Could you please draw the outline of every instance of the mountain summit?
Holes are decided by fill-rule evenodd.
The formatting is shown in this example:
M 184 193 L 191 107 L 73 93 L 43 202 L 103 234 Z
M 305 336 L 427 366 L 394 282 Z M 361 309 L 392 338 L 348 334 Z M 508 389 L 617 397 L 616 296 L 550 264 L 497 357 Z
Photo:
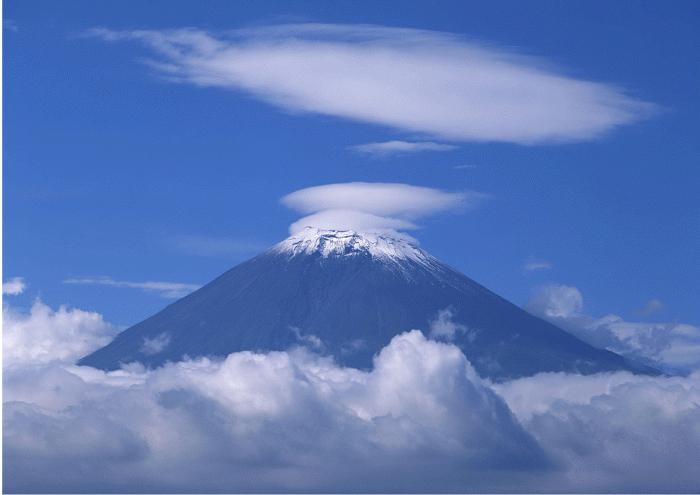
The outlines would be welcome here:
M 119 334 L 111 343 L 82 359 L 79 364 L 110 370 L 135 360 L 152 367 L 189 357 L 220 356 L 243 350 L 265 351 L 283 350 L 296 345 L 305 345 L 332 356 L 342 364 L 362 368 L 371 368 L 373 356 L 397 334 L 412 329 L 419 329 L 436 338 L 450 341 L 459 346 L 481 375 L 499 380 L 548 371 L 587 373 L 618 370 L 653 372 L 638 367 L 616 354 L 595 348 L 553 325 L 524 311 L 426 253 L 410 237 L 399 234 L 366 233 L 308 228 L 281 242 L 262 254 L 233 268 L 200 289 L 170 305 L 155 315 Z

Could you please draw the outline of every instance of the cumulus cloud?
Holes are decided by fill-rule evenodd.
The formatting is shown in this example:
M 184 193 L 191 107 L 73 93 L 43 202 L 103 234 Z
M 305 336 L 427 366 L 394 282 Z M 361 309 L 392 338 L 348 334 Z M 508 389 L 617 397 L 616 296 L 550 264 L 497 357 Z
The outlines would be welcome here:
M 148 292 L 155 293 L 164 298 L 173 299 L 180 298 L 201 287 L 199 285 L 184 283 L 155 281 L 135 282 L 114 280 L 113 278 L 102 276 L 104 277 L 82 277 L 65 279 L 63 282 L 67 284 L 90 285 L 102 285 L 123 288 L 139 289 Z
M 21 354 L 12 364 L 4 363 L 3 445 L 4 489 L 10 492 L 226 492 L 355 491 L 388 492 L 426 491 L 563 492 L 693 492 L 697 487 L 696 459 L 700 456 L 700 377 L 653 377 L 616 373 L 587 376 L 548 373 L 497 384 L 481 380 L 457 346 L 426 339 L 418 330 L 397 335 L 376 357 L 371 372 L 340 367 L 331 360 L 302 348 L 283 352 L 237 352 L 221 360 L 201 359 L 170 364 L 151 371 L 135 364 L 111 373 L 73 365 L 62 345 L 68 340 L 96 344 L 96 329 L 106 325 L 98 315 L 82 312 L 70 335 L 65 332 L 65 320 L 27 317 L 23 329 L 40 343 L 53 338 L 39 359 L 33 354 Z
M 590 492 L 650 493 L 657 492 L 696 492 L 700 482 L 696 465 L 700 450 L 700 373 L 687 377 L 652 377 L 618 373 L 584 376 L 556 373 L 538 375 L 500 384 L 496 388 L 519 418 L 526 429 L 535 436 L 542 447 L 561 463 L 561 473 L 543 481 L 538 491 L 564 491 L 558 487 L 566 486 Z
M 446 144 L 427 141 L 419 142 L 412 142 L 393 140 L 392 141 L 362 144 L 358 145 L 350 146 L 349 149 L 363 154 L 380 157 L 427 151 L 448 151 L 456 149 L 456 146 Z
M 307 215 L 293 224 L 290 228 L 291 233 L 295 233 L 307 227 L 330 229 L 366 231 L 375 230 L 405 230 L 417 228 L 414 220 L 444 211 L 457 211 L 475 206 L 489 196 L 474 191 L 450 192 L 432 188 L 396 183 L 380 183 L 352 182 L 310 187 L 296 191 L 285 196 L 280 200 L 285 206 Z
M 19 295 L 24 291 L 26 287 L 26 283 L 22 277 L 15 277 L 8 280 L 2 284 L 2 295 Z
M 541 60 L 466 39 L 452 34 L 423 30 L 364 25 L 294 24 L 215 33 L 197 29 L 117 31 L 93 28 L 88 34 L 107 41 L 135 40 L 146 45 L 155 57 L 148 64 L 165 78 L 183 83 L 242 91 L 271 104 L 290 111 L 329 115 L 453 141 L 495 141 L 529 144 L 593 139 L 614 128 L 640 120 L 654 111 L 654 105 L 634 98 L 617 86 L 567 76 Z
M 47 363 L 55 360 L 63 362 L 74 362 L 79 358 L 107 344 L 116 333 L 116 329 L 105 321 L 100 314 L 61 306 L 58 310 L 54 310 L 40 301 L 36 301 L 28 313 L 21 312 L 8 305 L 3 305 L 3 366 L 29 363 L 34 364 Z
M 399 335 L 376 357 L 374 369 L 368 372 L 343 367 L 301 348 L 291 352 L 235 353 L 220 361 L 187 361 L 148 371 L 138 367 L 109 373 L 83 367 L 50 365 L 24 370 L 13 368 L 5 371 L 4 460 L 6 489 L 10 491 L 139 491 L 336 491 L 340 489 L 384 491 L 498 485 L 506 472 L 517 478 L 527 471 L 546 471 L 552 467 L 543 452 L 517 422 L 502 399 L 481 380 L 458 348 L 427 340 L 418 330 Z
M 630 322 L 617 315 L 611 314 L 598 318 L 583 313 L 583 296 L 577 288 L 563 285 L 550 285 L 537 291 L 526 306 L 529 311 L 550 321 L 581 339 L 597 347 L 604 348 L 629 357 L 671 373 L 687 373 L 700 368 L 700 328 L 693 325 L 674 322 L 661 323 L 645 322 Z

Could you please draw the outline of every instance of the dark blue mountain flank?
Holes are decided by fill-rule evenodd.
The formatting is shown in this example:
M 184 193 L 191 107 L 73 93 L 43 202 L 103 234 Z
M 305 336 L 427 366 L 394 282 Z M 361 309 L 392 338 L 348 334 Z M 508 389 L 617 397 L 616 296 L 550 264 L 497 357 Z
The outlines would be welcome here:
M 235 267 L 203 287 L 121 333 L 108 345 L 83 358 L 79 364 L 110 370 L 134 361 L 153 367 L 188 357 L 219 356 L 242 350 L 266 351 L 287 349 L 296 345 L 305 345 L 332 356 L 343 365 L 370 369 L 373 356 L 397 334 L 414 328 L 457 344 L 481 375 L 499 380 L 545 372 L 565 371 L 587 374 L 604 371 L 625 370 L 650 373 L 655 371 L 637 365 L 612 352 L 595 348 L 553 325 L 528 313 L 439 261 L 400 235 L 359 234 L 349 231 L 307 229 L 278 244 L 266 252 Z

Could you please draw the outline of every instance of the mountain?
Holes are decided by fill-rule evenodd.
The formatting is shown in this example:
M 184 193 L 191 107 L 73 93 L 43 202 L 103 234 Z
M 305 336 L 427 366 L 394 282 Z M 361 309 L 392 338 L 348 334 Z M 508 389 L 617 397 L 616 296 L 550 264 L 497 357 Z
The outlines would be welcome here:
M 370 369 L 373 355 L 390 341 L 394 335 L 412 329 L 419 329 L 450 341 L 459 346 L 481 375 L 499 380 L 548 371 L 587 373 L 618 370 L 654 372 L 640 367 L 609 351 L 597 349 L 555 326 L 526 312 L 436 259 L 402 235 L 362 234 L 355 232 L 307 228 L 256 257 L 235 267 L 203 287 L 121 333 L 108 345 L 83 358 L 79 364 L 110 370 L 135 360 L 152 367 L 187 357 L 220 356 L 243 350 L 283 350 L 295 345 L 305 345 L 332 356 L 343 365 Z

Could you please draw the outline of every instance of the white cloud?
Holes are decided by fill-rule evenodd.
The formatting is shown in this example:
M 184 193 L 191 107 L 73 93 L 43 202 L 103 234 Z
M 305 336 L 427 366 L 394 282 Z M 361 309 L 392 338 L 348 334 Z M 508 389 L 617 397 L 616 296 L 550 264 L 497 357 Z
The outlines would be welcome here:
M 700 452 L 700 373 L 687 377 L 652 377 L 618 373 L 585 376 L 560 374 L 538 375 L 509 382 L 496 387 L 528 431 L 534 435 L 540 444 L 562 467 L 561 473 L 539 484 L 536 491 L 577 491 L 615 493 L 696 492 L 698 485 L 697 461 Z
M 2 284 L 2 291 L 3 295 L 19 295 L 24 291 L 26 287 L 26 283 L 22 277 L 15 277 L 8 280 Z
M 290 111 L 329 115 L 453 141 L 496 141 L 529 144 L 593 139 L 617 127 L 638 121 L 654 111 L 655 106 L 632 97 L 616 86 L 569 77 L 541 60 L 465 39 L 452 34 L 421 30 L 362 25 L 297 24 L 215 33 L 194 29 L 119 31 L 92 29 L 89 34 L 107 41 L 136 40 L 150 48 L 155 56 L 148 64 L 166 78 L 179 82 L 246 92 L 266 102 Z
M 367 490 L 380 491 L 498 485 L 508 472 L 517 477 L 523 469 L 545 470 L 550 464 L 540 449 L 516 422 L 503 401 L 480 380 L 462 353 L 455 347 L 426 340 L 419 331 L 411 331 L 396 337 L 377 357 L 372 372 L 345 368 L 305 351 L 231 354 L 224 361 L 197 360 L 168 365 L 150 372 L 136 367 L 106 374 L 90 368 L 62 366 L 6 371 L 4 445 L 5 488 L 11 491 L 186 491 L 190 492 L 309 491 Z
M 324 347 L 323 341 L 317 336 L 312 334 L 303 334 L 299 328 L 294 326 L 290 326 L 289 329 L 294 335 L 296 339 L 300 345 L 309 347 L 310 349 L 317 350 L 322 350 Z
M 366 231 L 371 230 L 404 230 L 417 228 L 414 220 L 444 211 L 456 211 L 475 206 L 489 196 L 474 191 L 448 192 L 437 189 L 397 183 L 379 183 L 351 182 L 309 187 L 289 194 L 280 200 L 283 204 L 307 216 L 294 223 L 289 229 L 293 234 L 308 226 L 329 229 Z
M 552 268 L 552 264 L 545 260 L 529 260 L 523 265 L 523 269 L 528 272 L 548 270 Z
M 3 365 L 46 363 L 55 360 L 66 362 L 71 362 L 107 344 L 116 333 L 116 329 L 104 321 L 100 314 L 62 306 L 55 311 L 40 301 L 33 304 L 29 313 L 20 312 L 7 305 L 3 305 Z
M 195 290 L 201 287 L 195 284 L 155 281 L 135 282 L 115 280 L 109 277 L 79 277 L 77 278 L 68 278 L 62 282 L 69 284 L 88 285 L 102 285 L 123 288 L 139 289 L 148 292 L 153 292 L 164 298 L 173 299 L 181 298 Z
M 629 322 L 614 314 L 596 318 L 583 313 L 583 297 L 576 287 L 560 286 L 547 286 L 538 291 L 526 306 L 528 310 L 551 321 L 555 324 L 594 346 L 610 350 L 672 373 L 686 373 L 700 368 L 700 328 L 692 325 L 674 322 L 661 323 L 645 322 Z
M 170 341 L 170 337 L 167 333 L 163 332 L 151 338 L 147 337 L 144 337 L 143 342 L 140 349 L 140 352 L 146 355 L 153 355 L 157 354 L 161 352 L 169 345 Z
M 33 353 L 19 355 L 13 363 L 4 362 L 3 488 L 11 492 L 215 492 L 366 491 L 377 492 L 436 491 L 527 492 L 693 492 L 697 486 L 697 462 L 700 452 L 700 377 L 650 377 L 618 372 L 588 376 L 547 373 L 498 384 L 481 381 L 458 347 L 429 340 L 416 330 L 400 334 L 377 355 L 372 371 L 344 368 L 303 348 L 285 352 L 238 352 L 218 361 L 203 359 L 170 364 L 152 371 L 136 365 L 109 373 L 70 364 L 81 352 L 64 350 L 73 341 L 97 343 L 94 337 L 105 324 L 96 314 L 69 310 L 79 324 L 68 334 L 66 319 L 43 307 L 52 318 L 26 316 L 22 329 L 47 351 L 38 359 Z
M 437 316 L 429 323 L 429 336 L 434 339 L 440 340 L 453 341 L 455 337 L 458 333 L 465 334 L 470 342 L 476 337 L 476 331 L 471 331 L 464 325 L 459 323 L 454 320 L 455 314 L 453 308 L 448 307 L 438 311 Z
M 358 232 L 375 231 L 392 231 L 409 230 L 417 228 L 415 223 L 400 219 L 380 216 L 353 210 L 337 209 L 326 210 L 306 216 L 294 222 L 290 227 L 290 233 L 294 234 L 302 231 L 308 227 L 313 227 L 326 230 L 353 230 Z
M 349 149 L 364 154 L 381 157 L 392 155 L 397 155 L 427 151 L 448 151 L 456 149 L 457 146 L 427 141 L 421 142 L 412 142 L 394 140 L 385 142 L 368 143 L 359 145 L 350 146 Z
M 534 293 L 527 305 L 527 309 L 532 312 L 541 316 L 549 318 L 562 318 L 571 317 L 579 314 L 583 307 L 583 297 L 579 290 L 575 287 L 563 285 L 549 285 L 540 288 Z

